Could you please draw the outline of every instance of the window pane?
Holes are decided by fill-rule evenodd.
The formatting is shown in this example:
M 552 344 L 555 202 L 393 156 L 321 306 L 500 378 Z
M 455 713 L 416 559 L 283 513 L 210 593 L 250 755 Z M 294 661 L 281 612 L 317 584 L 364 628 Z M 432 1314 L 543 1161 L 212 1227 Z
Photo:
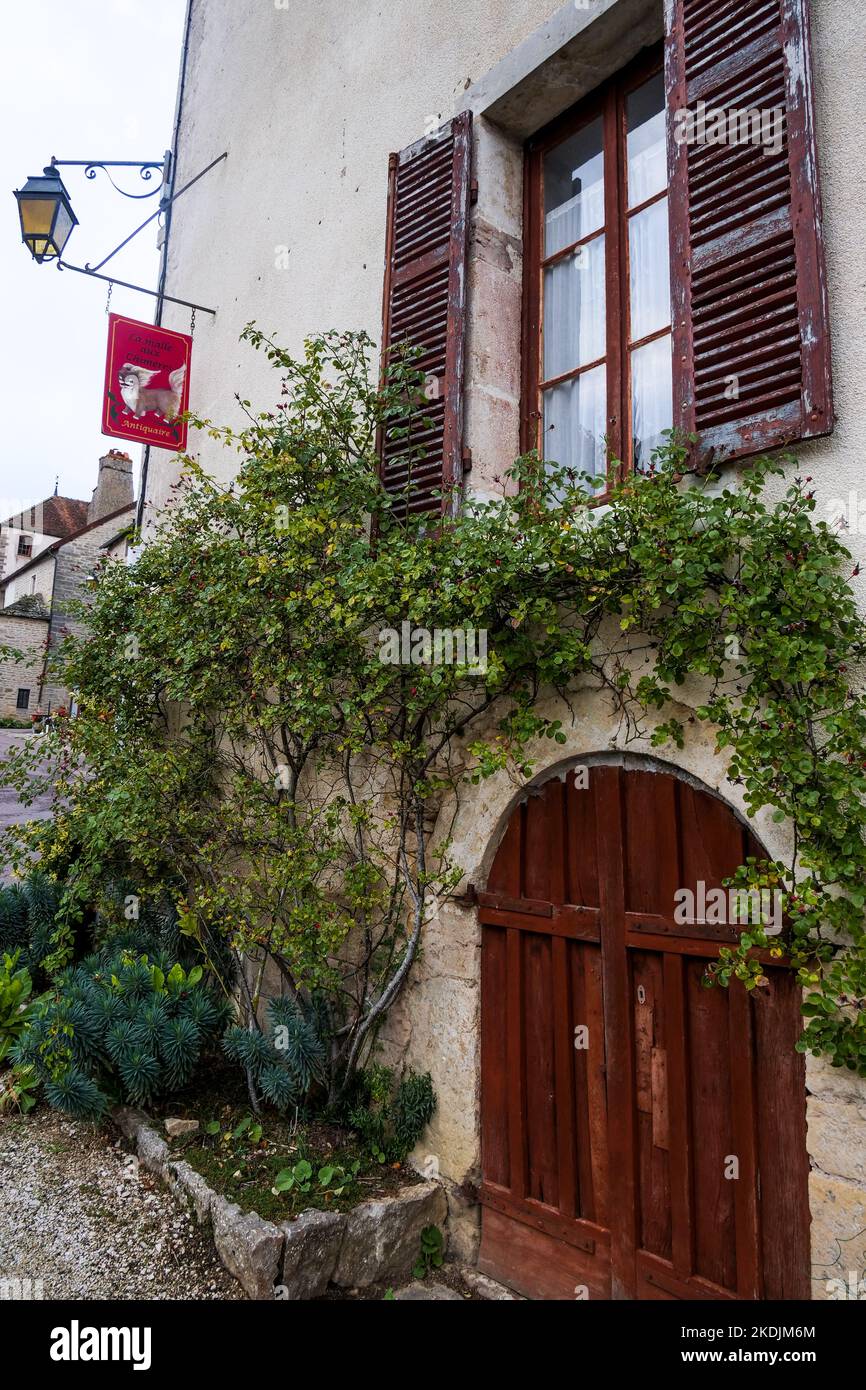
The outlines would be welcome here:
M 544 379 L 550 379 L 605 356 L 605 238 L 602 234 L 544 271 L 544 312 L 543 317 Z
M 596 475 L 605 471 L 605 437 L 607 425 L 606 388 L 606 367 L 602 365 L 544 392 L 544 429 L 543 450 L 545 458 L 560 465 Z
M 549 256 L 601 228 L 604 222 L 602 119 L 596 119 L 547 154 L 544 160 L 544 184 L 545 222 L 544 255 Z
M 665 442 L 661 437 L 662 431 L 672 428 L 672 342 L 669 334 L 634 351 L 631 355 L 632 385 L 632 424 L 634 447 L 634 464 L 636 469 L 647 469 L 654 449 Z
M 641 211 L 629 220 L 630 287 L 631 318 L 630 341 L 635 342 L 671 323 L 670 293 L 670 271 L 668 231 L 668 204 L 666 198 Z
M 667 162 L 665 120 L 665 99 L 663 74 L 659 73 L 631 94 L 627 100 L 628 207 L 635 207 L 667 187 Z

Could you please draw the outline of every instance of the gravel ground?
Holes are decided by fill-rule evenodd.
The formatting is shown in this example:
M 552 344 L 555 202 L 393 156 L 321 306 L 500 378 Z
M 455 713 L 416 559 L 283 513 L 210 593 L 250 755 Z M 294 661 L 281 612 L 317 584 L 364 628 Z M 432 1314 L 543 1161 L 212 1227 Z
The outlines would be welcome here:
M 42 1279 L 45 1299 L 156 1299 L 243 1300 L 243 1290 L 220 1264 L 208 1239 L 162 1185 L 141 1170 L 111 1132 L 99 1131 L 41 1108 L 27 1118 L 0 1117 L 0 1279 Z

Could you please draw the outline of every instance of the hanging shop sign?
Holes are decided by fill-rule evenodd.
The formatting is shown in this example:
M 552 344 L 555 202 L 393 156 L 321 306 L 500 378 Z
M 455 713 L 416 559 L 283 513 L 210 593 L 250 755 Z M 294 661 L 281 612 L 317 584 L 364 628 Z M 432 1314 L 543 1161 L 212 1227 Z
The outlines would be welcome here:
M 187 446 L 187 422 L 183 417 L 188 408 L 192 336 L 111 313 L 109 317 L 108 343 L 102 412 L 102 432 L 107 435 L 175 451 L 185 451 Z

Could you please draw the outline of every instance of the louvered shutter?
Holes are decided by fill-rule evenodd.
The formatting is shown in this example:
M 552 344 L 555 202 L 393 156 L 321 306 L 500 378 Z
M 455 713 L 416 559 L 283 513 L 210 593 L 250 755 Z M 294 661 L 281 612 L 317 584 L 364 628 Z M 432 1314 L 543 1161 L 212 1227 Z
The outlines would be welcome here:
M 396 513 L 451 512 L 457 505 L 463 470 L 463 387 L 466 305 L 466 256 L 470 191 L 471 141 L 471 113 L 463 113 L 431 136 L 422 139 L 390 159 L 383 323 L 383 368 L 390 354 L 405 345 L 422 350 L 416 363 L 428 379 L 428 397 L 379 439 L 382 477 L 386 491 L 400 498 Z
M 736 457 L 830 432 L 833 426 L 829 330 L 813 111 L 809 20 L 806 0 L 666 0 L 666 73 L 670 177 L 675 423 L 699 436 L 698 457 Z M 751 144 L 676 143 L 676 113 L 687 107 L 696 114 L 700 100 L 711 110 L 783 110 L 783 144 L 777 154 Z

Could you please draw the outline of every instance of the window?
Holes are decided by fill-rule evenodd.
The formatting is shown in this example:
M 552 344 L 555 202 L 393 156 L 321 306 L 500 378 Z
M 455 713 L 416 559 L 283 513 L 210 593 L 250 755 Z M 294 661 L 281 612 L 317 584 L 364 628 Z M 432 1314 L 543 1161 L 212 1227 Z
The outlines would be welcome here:
M 596 476 L 606 475 L 610 458 L 621 459 L 625 468 L 644 468 L 672 421 L 670 267 L 667 183 L 666 104 L 660 53 L 627 70 L 530 143 L 527 159 L 527 257 L 524 370 L 524 449 L 537 448 L 545 458 Z
M 29 535 L 21 534 L 18 540 L 17 555 L 28 557 L 32 555 L 33 538 Z
M 30 695 L 30 688 L 19 688 L 17 692 L 17 697 L 16 708 L 23 711 L 29 709 Z

